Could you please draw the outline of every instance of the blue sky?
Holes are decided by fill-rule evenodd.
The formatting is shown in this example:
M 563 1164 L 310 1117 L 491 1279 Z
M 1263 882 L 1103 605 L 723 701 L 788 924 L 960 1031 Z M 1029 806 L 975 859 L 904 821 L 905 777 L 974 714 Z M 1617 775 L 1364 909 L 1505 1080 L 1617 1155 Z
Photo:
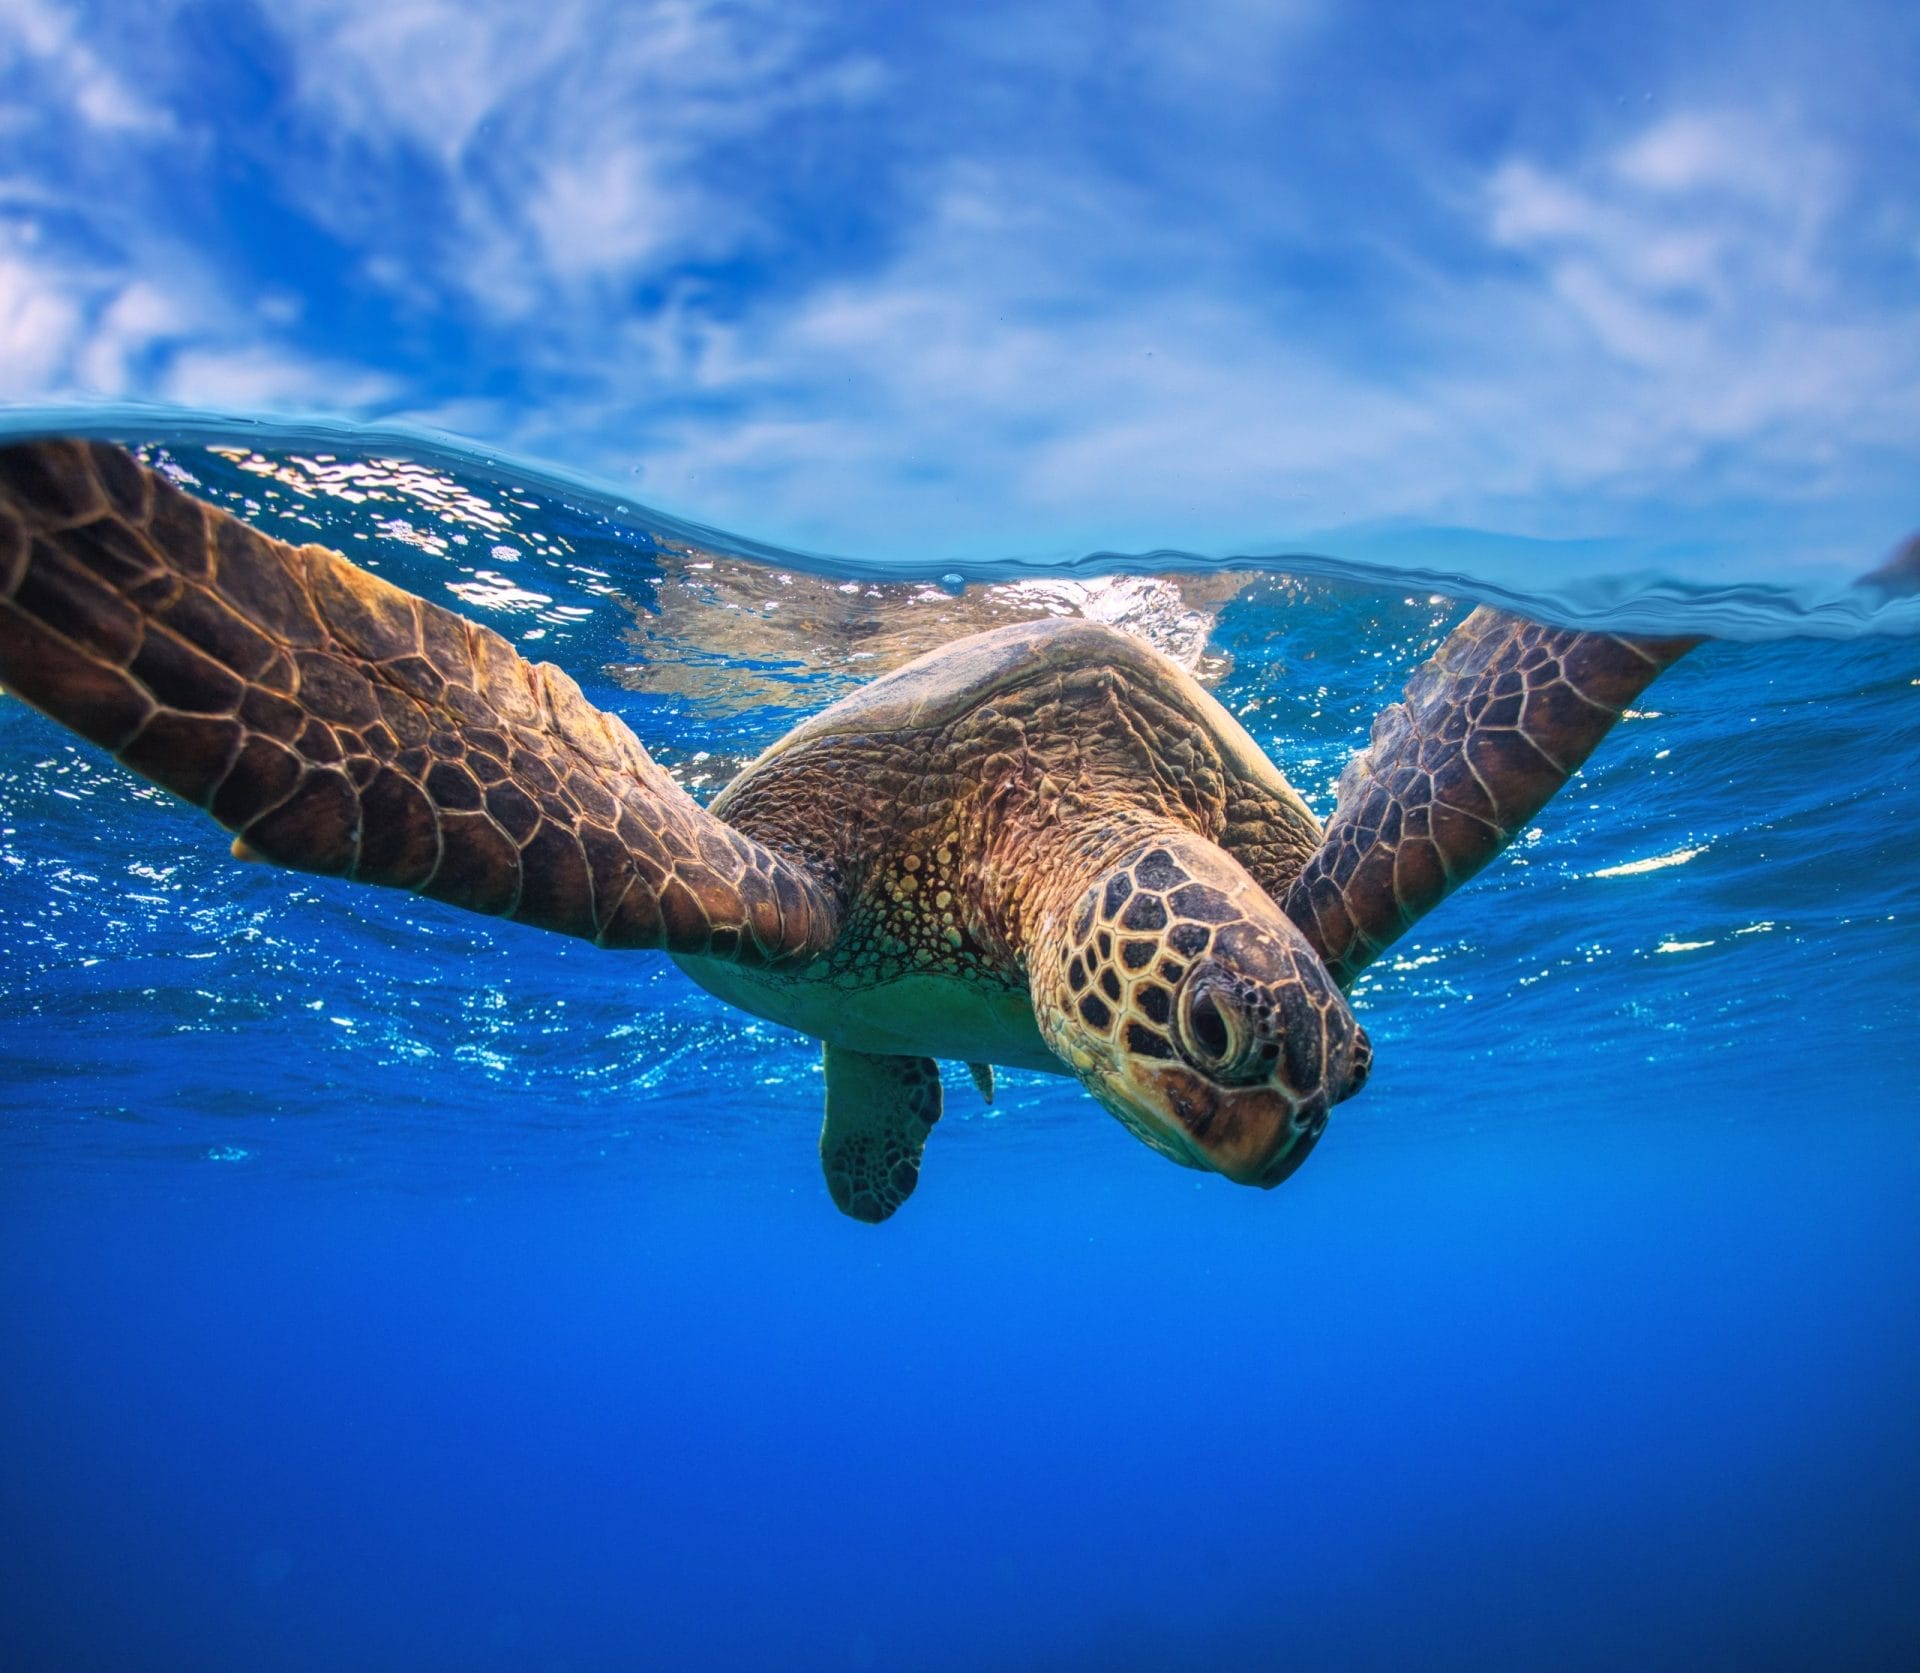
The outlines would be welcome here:
M 1910 3 L 1423 6 L 1306 0 L 940 5 L 674 0 L 292 0 L 280 5 L 0 0 L 0 400 L 143 399 L 240 412 L 331 413 L 427 424 L 593 473 L 662 508 L 780 543 L 859 556 L 1060 553 L 1100 547 L 1270 551 L 1324 528 L 1383 518 L 1544 535 L 1684 536 L 1735 551 L 1745 574 L 1812 559 L 1860 568 L 1920 520 L 1920 14 Z

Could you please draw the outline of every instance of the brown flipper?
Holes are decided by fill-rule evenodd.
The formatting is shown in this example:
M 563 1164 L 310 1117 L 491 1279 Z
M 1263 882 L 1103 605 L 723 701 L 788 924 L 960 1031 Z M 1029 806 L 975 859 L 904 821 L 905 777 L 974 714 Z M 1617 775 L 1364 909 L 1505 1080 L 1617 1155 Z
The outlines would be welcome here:
M 190 496 L 115 447 L 57 440 L 0 449 L 0 683 L 237 833 L 243 856 L 393 887 L 616 947 L 651 947 L 762 964 L 813 956 L 834 939 L 838 897 L 811 872 L 723 825 L 678 788 L 619 719 L 594 709 L 560 669 L 525 662 L 502 636 L 404 592 L 320 546 L 291 547 Z
M 1410 678 L 1404 698 L 1376 718 L 1369 747 L 1349 764 L 1339 781 L 1337 809 L 1321 846 L 1282 896 L 1281 905 L 1310 939 L 1343 987 L 1420 916 L 1485 865 L 1523 828 L 1588 756 L 1639 692 L 1699 640 L 1691 638 L 1635 638 L 1551 628 L 1484 607 L 1475 610 Z
M 820 1139 L 821 1166 L 836 1207 L 852 1218 L 876 1225 L 891 1216 L 916 1188 L 925 1141 L 942 1112 L 942 1087 L 937 1064 L 923 1057 L 873 1055 L 828 1044 L 824 1049 L 826 1108 Z

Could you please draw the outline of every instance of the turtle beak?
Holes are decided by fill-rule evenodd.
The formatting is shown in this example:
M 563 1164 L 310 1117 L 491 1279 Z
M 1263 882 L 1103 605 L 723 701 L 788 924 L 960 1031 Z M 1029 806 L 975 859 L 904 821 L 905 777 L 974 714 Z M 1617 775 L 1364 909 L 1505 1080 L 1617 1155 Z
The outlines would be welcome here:
M 1183 1069 L 1169 1069 L 1155 1077 L 1154 1102 L 1168 1112 L 1169 1152 L 1182 1155 L 1193 1165 L 1217 1172 L 1236 1183 L 1268 1188 L 1281 1182 L 1299 1166 L 1325 1127 L 1327 1102 L 1320 1094 L 1303 1101 L 1271 1086 L 1221 1088 Z
M 1305 1160 L 1327 1125 L 1325 1102 L 1316 1098 L 1298 1109 L 1279 1097 L 1271 1099 L 1276 1108 L 1247 1124 L 1255 1143 L 1217 1149 L 1211 1158 L 1217 1170 L 1236 1183 L 1270 1189 L 1287 1179 Z
M 1182 1150 L 1196 1163 L 1241 1184 L 1270 1188 L 1284 1181 L 1301 1165 L 1325 1129 L 1331 1107 L 1361 1089 L 1371 1062 L 1371 1044 L 1356 1021 L 1335 1061 L 1325 1064 L 1318 1084 L 1295 1091 L 1272 1080 L 1252 1086 L 1223 1087 L 1180 1067 L 1169 1066 L 1154 1077 L 1154 1101 L 1166 1110 Z

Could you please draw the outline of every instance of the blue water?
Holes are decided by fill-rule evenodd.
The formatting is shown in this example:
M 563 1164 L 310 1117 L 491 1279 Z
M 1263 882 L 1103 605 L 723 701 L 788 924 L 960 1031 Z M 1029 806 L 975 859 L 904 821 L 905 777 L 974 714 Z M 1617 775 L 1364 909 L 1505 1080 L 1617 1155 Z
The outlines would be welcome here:
M 1784 614 L 1763 641 L 1711 643 L 1661 680 L 1523 840 L 1370 971 L 1356 996 L 1377 1064 L 1298 1176 L 1268 1195 L 1168 1167 L 1066 1082 L 1009 1073 L 991 1111 L 957 1072 L 914 1200 L 878 1230 L 834 1213 L 814 1158 L 822 1081 L 808 1042 L 717 1006 L 656 957 L 613 954 L 404 897 L 230 863 L 220 833 L 10 699 L 0 699 L 0 1655 L 5 1669 L 1058 1669 L 1911 1667 L 1920 1657 L 1920 1108 L 1913 1037 L 1920 993 L 1920 641 L 1865 615 L 1801 637 Z M 975 611 L 1081 610 L 1120 617 L 1188 657 L 1319 808 L 1373 715 L 1460 613 L 1422 578 L 1311 576 L 902 586 L 735 563 L 559 494 L 466 471 L 180 447 L 161 457 L 282 534 L 325 541 L 561 663 L 698 791 L 907 642 Z

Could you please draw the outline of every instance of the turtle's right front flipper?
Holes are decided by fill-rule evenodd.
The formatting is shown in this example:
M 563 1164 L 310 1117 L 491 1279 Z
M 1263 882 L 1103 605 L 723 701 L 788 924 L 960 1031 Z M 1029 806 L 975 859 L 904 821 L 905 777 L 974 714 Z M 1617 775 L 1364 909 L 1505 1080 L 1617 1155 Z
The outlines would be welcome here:
M 1636 695 L 1698 641 L 1690 638 L 1639 638 L 1548 627 L 1484 607 L 1474 610 L 1410 679 L 1403 699 L 1376 718 L 1369 747 L 1349 764 L 1338 783 L 1338 804 L 1321 846 L 1280 898 L 1284 910 L 1306 934 L 1343 987 L 1411 924 L 1506 847 L 1591 753 Z
M 594 709 L 564 672 L 524 661 L 501 635 L 408 594 L 318 546 L 291 547 L 188 495 L 117 448 L 69 441 L 0 448 L 0 683 L 237 833 L 245 851 L 289 867 L 406 889 L 452 904 L 621 947 L 650 947 L 762 965 L 811 956 L 832 943 L 840 913 L 836 894 L 804 866 L 729 829 L 679 789 L 617 718 Z

